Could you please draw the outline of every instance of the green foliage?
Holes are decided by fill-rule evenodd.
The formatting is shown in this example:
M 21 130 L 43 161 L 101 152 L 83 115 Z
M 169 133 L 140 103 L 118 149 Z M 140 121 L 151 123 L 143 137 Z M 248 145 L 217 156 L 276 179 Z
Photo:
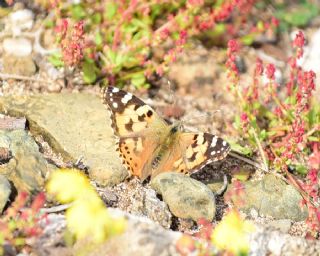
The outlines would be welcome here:
M 28 193 L 24 192 L 20 192 L 15 200 L 1 217 L 0 220 L 0 255 L 7 253 L 4 249 L 4 245 L 12 246 L 16 252 L 21 252 L 30 246 L 27 244 L 27 240 L 34 239 L 41 235 L 43 227 L 39 224 L 41 220 L 42 222 L 46 217 L 46 215 L 40 212 L 40 208 L 43 207 L 45 201 L 45 197 L 43 193 L 38 194 L 30 205 L 29 201 L 29 197 Z
M 282 21 L 280 28 L 281 29 L 287 30 L 288 28 L 292 26 L 297 27 L 304 27 L 308 25 L 312 19 L 316 17 L 319 13 L 319 6 L 308 1 L 300 1 L 300 3 L 296 5 L 293 5 L 293 8 L 290 8 L 290 5 L 284 5 L 276 6 L 276 10 L 275 15 L 280 21 Z
M 63 19 L 68 19 L 68 27 L 63 27 L 58 36 L 62 54 L 54 54 L 49 59 L 55 66 L 59 67 L 63 65 L 78 65 L 82 70 L 84 81 L 89 84 L 95 82 L 97 78 L 105 78 L 104 83 L 121 86 L 130 83 L 138 88 L 149 87 L 148 81 L 157 75 L 161 76 L 168 70 L 168 66 L 174 61 L 183 49 L 187 42 L 187 38 L 200 35 L 211 38 L 210 41 L 215 42 L 217 38 L 226 36 L 231 21 L 235 27 L 233 35 L 237 37 L 241 37 L 244 44 L 251 44 L 256 34 L 261 33 L 263 29 L 256 32 L 250 32 L 250 26 L 242 24 L 243 17 L 248 15 L 255 1 L 247 4 L 244 11 L 240 5 L 230 5 L 230 1 L 208 1 L 204 3 L 195 1 L 117 1 L 111 0 L 93 1 L 85 0 L 78 3 L 71 3 L 66 0 L 61 0 L 55 7 L 55 15 L 48 23 L 59 25 Z M 89 46 L 76 42 L 71 35 L 63 45 L 60 37 L 62 33 L 71 34 L 72 26 L 83 20 L 85 33 Z M 45 1 L 42 7 L 49 8 L 49 4 Z M 158 58 L 153 58 L 156 51 Z
M 90 84 L 96 81 L 97 77 L 97 70 L 94 64 L 94 61 L 86 58 L 83 64 L 82 68 L 83 74 L 83 78 L 86 83 Z
M 56 67 L 63 67 L 64 65 L 64 63 L 62 59 L 62 54 L 60 53 L 55 53 L 51 55 L 48 58 L 49 61 Z

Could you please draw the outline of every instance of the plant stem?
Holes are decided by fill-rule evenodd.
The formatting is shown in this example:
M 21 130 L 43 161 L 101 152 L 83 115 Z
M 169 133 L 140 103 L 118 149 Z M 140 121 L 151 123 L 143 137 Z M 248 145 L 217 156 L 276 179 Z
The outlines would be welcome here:
M 267 170 L 268 170 L 268 166 L 267 162 L 262 146 L 255 130 L 252 126 L 250 130 L 251 131 L 254 137 L 258 147 L 260 154 L 264 164 L 264 168 Z

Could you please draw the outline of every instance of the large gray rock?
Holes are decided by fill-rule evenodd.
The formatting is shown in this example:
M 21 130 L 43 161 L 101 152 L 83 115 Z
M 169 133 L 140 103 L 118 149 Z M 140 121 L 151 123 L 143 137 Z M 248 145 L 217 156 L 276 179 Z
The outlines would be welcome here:
M 8 163 L 0 165 L 0 173 L 13 182 L 14 186 L 19 190 L 23 190 L 31 192 L 35 192 L 40 191 L 44 184 L 45 178 L 55 167 L 47 163 L 47 162 L 39 150 L 38 146 L 31 136 L 24 130 L 14 130 L 12 131 L 0 130 L 0 147 L 8 148 L 12 156 Z
M 276 219 L 289 219 L 295 221 L 302 221 L 306 219 L 308 215 L 305 207 L 303 210 L 299 207 L 302 198 L 298 191 L 290 185 L 286 184 L 284 181 L 279 179 L 273 175 L 270 174 L 265 176 L 262 180 L 256 181 L 252 181 L 244 182 L 244 194 L 243 199 L 245 200 L 244 205 L 238 205 L 239 208 L 248 213 L 253 209 L 257 210 L 259 215 L 264 216 L 270 216 Z M 232 190 L 234 187 L 231 185 L 227 190 Z M 240 200 L 233 200 L 236 205 Z
M 3 210 L 8 200 L 11 193 L 11 187 L 9 182 L 4 175 L 0 175 L 0 215 Z
M 213 194 L 207 186 L 200 182 L 182 174 L 176 173 L 166 172 L 158 175 L 153 179 L 151 183 L 151 187 L 155 189 L 158 193 L 162 195 L 163 199 L 168 205 L 171 212 L 176 216 L 181 218 L 192 219 L 197 222 L 200 218 L 204 218 L 210 221 L 214 218 L 216 210 L 215 199 Z
M 25 116 L 29 122 L 31 134 L 42 135 L 44 138 L 56 152 L 61 153 L 65 160 L 71 161 L 75 162 L 80 156 L 84 156 L 82 162 L 89 167 L 89 175 L 101 185 L 114 185 L 119 183 L 126 178 L 127 172 L 123 166 L 115 150 L 114 139 L 109 117 L 107 111 L 98 97 L 88 94 L 52 94 L 48 95 L 43 95 L 7 97 L 0 98 L 0 111 L 5 112 L 13 116 Z

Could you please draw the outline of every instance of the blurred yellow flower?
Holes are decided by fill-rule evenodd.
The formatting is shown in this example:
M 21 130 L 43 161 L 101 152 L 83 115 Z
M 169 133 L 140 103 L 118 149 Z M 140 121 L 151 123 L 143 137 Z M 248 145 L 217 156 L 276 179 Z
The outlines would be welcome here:
M 249 233 L 254 232 L 254 227 L 252 223 L 248 221 L 242 220 L 237 211 L 233 210 L 226 215 L 223 219 L 216 227 L 213 232 L 211 239 L 213 244 L 219 249 L 228 251 L 235 255 L 247 255 L 249 252 L 249 244 L 248 237 Z
M 57 200 L 61 203 L 68 203 L 73 201 L 82 197 L 88 193 L 93 193 L 94 191 L 89 182 L 89 181 L 85 175 L 79 171 L 75 169 L 61 169 L 52 173 L 48 182 L 46 186 L 48 192 L 54 196 L 55 196 Z
M 72 202 L 72 205 L 67 210 L 66 214 L 67 224 L 70 231 L 76 235 L 76 239 L 89 238 L 98 243 L 102 242 L 112 235 L 118 234 L 124 231 L 126 223 L 124 219 L 122 218 L 115 219 L 110 216 L 103 202 L 90 184 L 86 176 L 82 173 L 73 169 L 63 169 L 53 172 L 46 186 L 49 194 L 51 194 L 61 203 L 67 203 Z

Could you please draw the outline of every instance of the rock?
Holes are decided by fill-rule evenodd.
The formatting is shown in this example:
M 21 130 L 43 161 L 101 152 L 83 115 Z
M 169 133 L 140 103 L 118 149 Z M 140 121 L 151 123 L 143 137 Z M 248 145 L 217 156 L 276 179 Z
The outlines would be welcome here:
M 200 182 L 189 177 L 179 173 L 168 172 L 166 173 L 162 173 L 158 175 L 153 179 L 151 183 L 151 187 L 156 190 L 156 192 L 162 195 L 163 199 L 168 205 L 171 212 L 176 216 L 182 218 L 190 218 L 197 222 L 200 218 L 204 218 L 210 221 L 214 218 L 216 210 L 215 203 L 215 199 L 213 194 L 207 186 Z
M 177 251 L 175 246 L 176 242 L 182 235 L 181 233 L 167 230 L 144 217 L 138 217 L 121 211 L 117 209 L 109 208 L 108 211 L 112 217 L 116 218 L 123 217 L 127 220 L 127 225 L 123 234 L 117 235 L 110 238 L 100 245 L 94 245 L 91 243 L 89 247 L 85 240 L 78 240 L 73 247 L 68 248 L 61 246 L 57 246 L 57 244 L 65 244 L 62 234 L 65 231 L 60 228 L 66 226 L 66 221 L 64 216 L 55 214 L 49 214 L 47 219 L 54 221 L 54 223 L 50 222 L 46 225 L 51 227 L 50 228 L 46 227 L 35 247 L 37 250 L 35 255 L 79 255 L 79 252 L 87 251 L 86 255 L 94 256 L 95 255 L 105 255 L 138 256 L 143 255 L 150 256 L 154 255 L 165 256 L 176 256 L 180 255 Z M 47 238 L 45 237 L 50 237 L 49 243 Z
M 36 242 L 34 255 L 57 255 L 61 256 L 68 255 L 77 255 L 85 250 L 92 249 L 84 255 L 96 256 L 97 255 L 118 255 L 125 256 L 129 255 L 138 256 L 171 255 L 169 256 L 182 255 L 177 250 L 177 241 L 182 238 L 183 233 L 167 230 L 145 218 L 131 215 L 116 209 L 109 208 L 108 211 L 113 218 L 125 217 L 127 221 L 127 227 L 124 233 L 110 238 L 101 245 L 93 245 L 91 242 L 90 247 L 83 240 L 77 241 L 73 247 L 64 247 L 65 243 L 63 237 L 64 228 L 66 225 L 66 221 L 64 215 L 52 214 L 48 215 L 49 222 L 41 236 Z M 257 255 L 261 256 L 270 255 L 319 255 L 320 249 L 320 242 L 316 240 L 307 240 L 303 238 L 292 236 L 275 231 L 260 225 L 255 225 L 254 231 L 249 234 L 249 239 L 250 255 Z M 201 245 L 208 246 L 207 242 L 197 237 L 197 243 L 200 249 L 195 248 L 195 250 L 186 255 L 202 255 Z M 211 251 L 217 250 L 211 244 Z
M 10 13 L 9 18 L 9 25 L 11 29 L 15 35 L 19 35 L 23 30 L 30 30 L 33 26 L 33 21 L 34 15 L 32 11 L 27 9 L 21 9 L 23 10 L 18 10 L 14 12 Z
M 17 118 L 1 115 L 0 116 L 0 129 L 5 130 L 10 130 L 25 129 L 26 125 L 26 119 L 24 118 Z
M 36 66 L 31 56 L 22 57 L 18 57 L 11 55 L 4 55 L 3 58 L 3 69 L 5 73 L 19 75 L 27 76 L 31 76 L 35 74 L 36 72 Z
M 25 116 L 28 120 L 31 133 L 37 135 L 42 135 L 43 137 L 56 152 L 61 153 L 65 160 L 75 162 L 82 156 L 82 163 L 89 167 L 89 176 L 99 184 L 112 186 L 118 184 L 124 180 L 128 174 L 116 152 L 115 147 L 115 142 L 108 112 L 98 97 L 88 94 L 81 94 L 61 93 L 59 94 L 7 97 L 0 98 L 0 111 L 9 113 L 12 116 Z
M 62 88 L 62 85 L 57 82 L 59 81 L 55 81 L 51 83 L 47 86 L 48 91 L 51 92 L 60 92 Z
M 257 255 L 261 256 L 274 255 L 283 255 L 290 256 L 301 255 L 308 256 L 319 255 L 320 251 L 320 242 L 317 240 L 309 240 L 299 237 L 281 233 L 281 232 L 268 229 L 262 226 L 255 226 L 255 231 L 249 235 L 249 239 L 250 251 L 249 255 Z
M 221 194 L 222 191 L 223 193 L 225 189 L 226 191 L 227 183 L 228 185 L 227 177 L 222 176 L 218 176 L 216 177 L 212 177 L 208 180 L 202 180 L 201 178 L 201 182 L 205 184 L 214 194 Z M 192 178 L 194 178 L 193 175 Z
M 283 233 L 288 233 L 292 225 L 292 221 L 288 219 L 282 219 L 278 220 L 274 220 L 269 223 L 268 224 L 269 227 L 272 227 L 278 230 Z
M 175 81 L 180 87 L 187 88 L 200 83 L 203 87 L 207 85 L 212 86 L 214 80 L 218 77 L 218 73 L 219 67 L 216 60 L 216 57 L 205 49 L 203 48 L 201 49 L 196 49 L 189 53 L 185 52 L 179 59 L 177 62 L 172 63 L 168 76 L 169 76 L 169 80 Z M 203 66 L 209 67 L 211 68 L 204 69 Z
M 60 214 L 51 213 L 46 216 L 46 218 L 40 219 L 39 224 L 42 229 L 42 233 L 36 243 L 40 245 L 38 246 L 44 247 L 48 247 L 52 246 L 54 247 L 58 244 L 65 241 L 64 237 L 67 224 L 66 220 L 64 215 Z M 52 255 L 50 254 L 46 254 L 47 255 Z M 40 254 L 40 255 L 44 255 L 44 254 Z
M 0 130 L 0 145 L 7 147 L 11 150 L 12 157 L 7 164 L 0 165 L 0 174 L 4 175 L 8 180 L 12 181 L 15 187 L 20 191 L 36 192 L 40 191 L 44 184 L 45 178 L 49 172 L 55 169 L 55 167 L 47 163 L 47 162 L 39 151 L 38 146 L 31 136 L 30 137 L 26 131 L 22 130 L 6 131 Z
M 276 219 L 289 219 L 295 221 L 301 221 L 306 219 L 308 215 L 305 207 L 302 211 L 299 204 L 302 198 L 298 191 L 294 189 L 291 185 L 288 185 L 283 181 L 277 178 L 271 174 L 265 176 L 262 180 L 257 181 L 253 181 L 243 182 L 244 187 L 244 191 L 243 199 L 245 200 L 244 205 L 237 205 L 240 200 L 232 200 L 239 208 L 249 214 L 253 207 L 257 211 L 260 216 L 270 216 Z M 228 190 L 229 191 L 235 188 L 231 185 Z
M 11 193 L 11 186 L 8 180 L 7 180 L 5 176 L 1 175 L 0 176 L 0 215 L 3 210 L 8 200 Z
M 32 45 L 30 40 L 25 38 L 5 38 L 3 41 L 3 48 L 5 53 L 9 55 L 12 55 L 18 57 L 22 57 L 29 56 L 32 52 Z
M 118 199 L 117 207 L 129 213 L 139 216 L 145 216 L 157 223 L 166 228 L 170 228 L 172 221 L 172 216 L 166 204 L 158 199 L 154 190 L 149 188 L 145 188 L 142 184 L 141 181 L 136 178 L 128 182 L 122 183 L 113 188 L 113 191 L 116 195 Z
M 168 230 L 166 230 L 160 226 L 144 218 L 139 218 L 124 213 L 115 209 L 109 209 L 110 213 L 115 217 L 125 216 L 128 219 L 126 231 L 121 235 L 115 236 L 108 240 L 101 246 L 94 250 L 89 254 L 90 256 L 101 255 L 107 255 L 136 256 L 144 255 L 148 256 L 150 255 L 169 256 L 180 255 L 176 250 L 176 241 L 181 237 L 181 233 Z M 77 243 L 74 248 L 76 252 L 78 249 L 81 244 Z
M 156 195 L 155 191 L 151 189 L 147 189 L 144 204 L 145 213 L 147 217 L 164 227 L 169 229 L 172 223 L 171 218 L 172 216 L 169 210 L 167 205 L 163 202 L 159 200 Z

